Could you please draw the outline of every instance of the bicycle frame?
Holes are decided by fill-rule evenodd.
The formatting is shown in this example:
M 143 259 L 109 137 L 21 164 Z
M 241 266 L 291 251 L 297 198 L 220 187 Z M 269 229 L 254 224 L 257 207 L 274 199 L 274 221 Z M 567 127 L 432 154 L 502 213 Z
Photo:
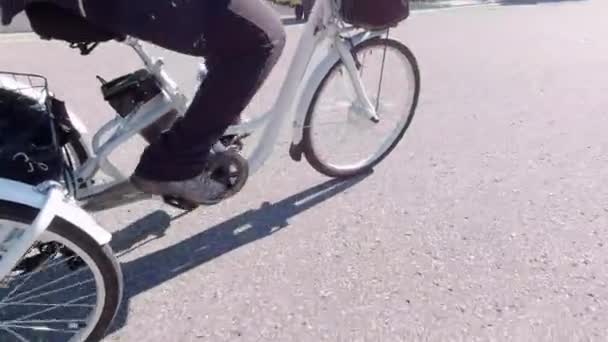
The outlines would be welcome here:
M 113 208 L 121 201 L 125 203 L 137 201 L 137 197 L 122 188 L 128 181 L 108 159 L 112 151 L 170 111 L 177 110 L 182 116 L 188 106 L 188 101 L 164 70 L 162 61 L 150 57 L 136 39 L 128 38 L 126 43 L 132 47 L 143 61 L 145 66 L 158 79 L 162 89 L 161 94 L 124 119 L 117 117 L 102 127 L 94 136 L 89 160 L 73 173 L 77 183 L 71 194 L 59 184 L 45 183 L 35 187 L 5 179 L 0 179 L 0 200 L 21 204 L 41 210 L 29 230 L 10 232 L 0 247 L 0 279 L 4 278 L 57 216 L 78 227 L 101 245 L 107 244 L 112 236 L 97 224 L 94 220 L 82 207 L 87 204 L 98 202 L 103 209 L 105 204 Z M 346 38 L 342 35 L 354 30 L 340 25 L 334 0 L 318 0 L 305 27 L 287 76 L 276 102 L 270 111 L 256 119 L 228 129 L 227 134 L 240 134 L 251 133 L 264 127 L 263 138 L 254 150 L 249 161 L 252 173 L 259 170 L 272 153 L 279 135 L 279 131 L 289 114 L 296 111 L 293 123 L 293 148 L 299 146 L 302 140 L 305 116 L 316 90 L 333 65 L 342 59 L 348 71 L 358 98 L 360 112 L 372 119 L 376 117 L 375 109 L 367 96 L 357 71 L 356 63 L 350 52 L 351 44 L 355 46 L 368 39 L 383 35 L 386 31 L 356 33 Z M 328 41 L 331 45 L 314 69 L 309 70 L 310 63 L 323 41 Z M 92 180 L 100 169 L 114 180 L 103 185 L 93 185 Z M 121 200 L 111 197 L 123 190 Z M 79 122 L 78 118 L 71 113 L 75 121 Z M 108 139 L 103 136 L 112 134 Z M 300 99 L 297 103 L 292 99 Z
M 331 67 L 341 59 L 347 68 L 359 99 L 359 106 L 363 113 L 371 118 L 376 118 L 375 108 L 367 96 L 357 71 L 356 63 L 350 52 L 351 44 L 355 45 L 370 38 L 382 35 L 386 31 L 374 32 L 363 32 L 348 38 L 350 42 L 346 41 L 341 35 L 353 29 L 340 26 L 335 0 L 322 0 L 316 2 L 298 45 L 295 55 L 278 97 L 271 110 L 253 120 L 228 128 L 226 135 L 250 134 L 264 127 L 261 141 L 254 149 L 248 161 L 250 166 L 250 174 L 257 172 L 273 152 L 282 126 L 297 104 L 292 100 L 300 98 L 293 126 L 293 146 L 298 146 L 302 140 L 303 122 L 314 92 Z M 180 115 L 184 114 L 188 107 L 188 101 L 163 68 L 163 61 L 149 56 L 139 41 L 129 37 L 125 43 L 133 48 L 145 66 L 159 81 L 163 93 L 125 118 L 118 117 L 106 124 L 95 135 L 92 142 L 92 158 L 75 172 L 75 178 L 88 185 L 83 190 L 77 185 L 75 197 L 80 200 L 92 198 L 111 188 L 124 183 L 126 178 L 120 172 L 107 158 L 113 151 L 140 131 L 160 118 L 171 110 L 177 110 Z M 321 44 L 328 40 L 332 47 L 306 79 L 310 63 Z M 89 184 L 92 179 L 100 169 L 114 180 L 110 183 L 99 185 Z M 103 137 L 114 131 L 111 137 L 103 141 Z M 297 96 L 300 90 L 302 96 Z M 204 67 L 201 73 L 205 74 Z

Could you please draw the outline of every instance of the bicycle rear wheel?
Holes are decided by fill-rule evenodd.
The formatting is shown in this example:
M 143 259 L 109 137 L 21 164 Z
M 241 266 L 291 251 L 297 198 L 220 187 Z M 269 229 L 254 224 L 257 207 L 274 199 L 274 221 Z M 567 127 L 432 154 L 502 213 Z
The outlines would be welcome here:
M 60 219 L 55 219 L 52 224 L 8 276 L 0 281 L 0 341 L 6 342 L 41 341 L 57 342 L 74 341 L 101 341 L 115 316 L 121 301 L 123 288 L 121 270 L 109 246 L 100 246 L 89 236 L 79 229 Z M 0 201 L 0 233 L 5 234 L 15 229 L 27 229 L 37 214 L 38 210 L 18 204 Z
M 376 38 L 365 41 L 351 50 L 360 64 L 359 74 L 370 99 L 377 109 L 380 121 L 375 122 L 356 111 L 357 97 L 345 65 L 340 61 L 333 66 L 314 95 L 304 123 L 303 151 L 308 161 L 317 171 L 330 177 L 340 178 L 351 177 L 368 172 L 391 153 L 403 137 L 412 122 L 418 102 L 420 87 L 420 75 L 418 65 L 414 56 L 406 46 L 396 40 L 385 38 Z

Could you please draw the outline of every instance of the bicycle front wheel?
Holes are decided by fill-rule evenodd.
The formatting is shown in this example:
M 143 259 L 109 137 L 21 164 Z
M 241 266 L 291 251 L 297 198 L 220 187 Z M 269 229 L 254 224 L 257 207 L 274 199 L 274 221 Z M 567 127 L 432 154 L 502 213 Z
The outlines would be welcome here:
M 18 342 L 30 341 L 61 342 L 100 341 L 116 315 L 122 296 L 123 287 L 121 270 L 109 246 L 100 246 L 89 236 L 81 230 L 62 220 L 56 218 L 49 228 L 32 247 L 8 276 L 0 281 L 0 341 L 5 342 L 13 341 Z M 0 232 L 5 235 L 20 229 L 28 229 L 38 212 L 36 209 L 13 203 L 0 201 Z
M 406 46 L 395 40 L 387 38 L 373 38 L 353 48 L 353 53 L 360 65 L 359 73 L 368 96 L 378 112 L 379 122 L 375 122 L 357 110 L 357 96 L 345 65 L 340 60 L 332 67 L 313 97 L 304 125 L 303 151 L 308 161 L 317 171 L 330 177 L 340 178 L 351 177 L 368 172 L 390 154 L 403 137 L 413 119 L 418 101 L 420 89 L 420 75 L 418 65 L 414 56 Z

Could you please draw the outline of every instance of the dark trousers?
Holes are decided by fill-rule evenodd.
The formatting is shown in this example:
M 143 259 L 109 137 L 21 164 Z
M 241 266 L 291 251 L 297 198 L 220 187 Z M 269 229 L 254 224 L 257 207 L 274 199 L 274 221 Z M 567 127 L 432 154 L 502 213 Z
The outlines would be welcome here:
M 145 178 L 163 181 L 175 181 L 188 179 L 202 173 L 211 147 L 237 118 L 251 100 L 278 60 L 285 43 L 285 33 L 279 18 L 263 0 L 85 0 L 85 8 L 88 19 L 94 23 L 111 31 L 130 35 L 174 51 L 195 56 L 205 57 L 209 72 L 205 81 L 197 92 L 184 118 L 176 123 L 171 130 L 145 149 L 135 173 Z

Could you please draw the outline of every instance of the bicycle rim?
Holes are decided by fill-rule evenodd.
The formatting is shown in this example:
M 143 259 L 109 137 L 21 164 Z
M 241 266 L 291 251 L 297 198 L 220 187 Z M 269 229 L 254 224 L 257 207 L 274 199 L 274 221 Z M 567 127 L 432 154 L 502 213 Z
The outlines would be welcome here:
M 359 73 L 372 104 L 376 105 L 381 122 L 375 123 L 363 114 L 359 107 L 356 94 L 345 66 L 340 62 L 332 70 L 321 86 L 309 113 L 306 123 L 310 153 L 317 164 L 322 165 L 322 172 L 331 175 L 350 175 L 372 166 L 386 156 L 396 145 L 411 122 L 419 93 L 419 76 L 416 63 L 409 51 L 402 45 L 392 40 L 378 39 L 356 48 L 356 56 L 361 65 Z
M 23 272 L 14 268 L 11 275 L 3 280 L 0 290 L 0 340 L 4 342 L 15 341 L 63 341 L 77 342 L 85 340 L 93 331 L 103 312 L 106 294 L 104 279 L 99 268 L 90 256 L 76 244 L 65 237 L 47 230 L 41 237 L 39 242 L 43 244 L 53 243 L 65 247 L 75 255 L 69 255 L 65 249 L 48 260 L 37 269 L 30 272 Z M 29 225 L 15 221 L 0 219 L 0 227 L 6 227 L 27 229 Z M 92 286 L 96 292 L 90 294 Z M 79 268 L 70 270 L 70 266 Z M 60 274 L 63 270 L 67 274 Z

